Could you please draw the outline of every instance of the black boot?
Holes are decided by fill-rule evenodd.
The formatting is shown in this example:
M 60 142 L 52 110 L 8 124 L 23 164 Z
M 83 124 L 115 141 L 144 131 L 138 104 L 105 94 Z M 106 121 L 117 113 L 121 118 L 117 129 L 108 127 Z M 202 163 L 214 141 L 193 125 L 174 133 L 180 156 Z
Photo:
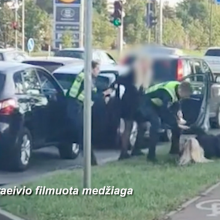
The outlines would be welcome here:
M 118 160 L 122 160 L 129 159 L 131 157 L 130 154 L 129 155 L 127 151 L 121 151 L 120 155 Z
M 96 157 L 92 149 L 91 152 L 91 165 L 94 166 L 98 165 Z
M 180 133 L 180 129 L 178 128 L 172 130 L 172 135 L 171 146 L 169 154 L 174 155 L 179 155 L 179 145 Z
M 147 160 L 152 161 L 150 162 L 155 162 L 157 161 L 156 156 L 156 146 L 158 142 L 159 136 L 157 132 L 152 133 L 154 132 L 152 132 L 150 135 L 149 146 L 149 151 L 147 156 Z

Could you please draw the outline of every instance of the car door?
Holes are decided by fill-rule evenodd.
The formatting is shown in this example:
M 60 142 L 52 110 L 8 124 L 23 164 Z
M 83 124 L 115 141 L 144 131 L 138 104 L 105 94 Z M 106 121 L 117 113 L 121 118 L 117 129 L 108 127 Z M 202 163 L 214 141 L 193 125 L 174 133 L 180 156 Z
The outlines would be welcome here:
M 22 75 L 24 83 L 25 91 L 26 94 L 28 98 L 29 112 L 28 119 L 27 123 L 31 129 L 31 132 L 33 136 L 34 141 L 34 145 L 37 147 L 41 147 L 45 142 L 46 134 L 46 112 L 48 104 L 48 102 L 44 94 L 42 93 L 39 79 L 35 70 L 35 68 L 28 68 L 23 71 Z
M 66 128 L 66 122 L 65 118 L 66 112 L 65 113 L 66 107 L 66 100 L 63 91 L 55 79 L 50 73 L 43 69 L 39 68 L 36 69 L 36 70 L 39 77 L 41 86 L 42 92 L 46 98 L 48 103 L 46 112 L 47 118 L 46 120 L 47 122 L 46 134 L 47 138 L 46 137 L 47 142 L 54 142 L 59 141 Z
M 182 81 L 185 81 L 190 82 L 193 92 L 190 98 L 181 101 L 181 105 L 184 116 L 190 126 L 194 125 L 200 127 L 206 128 L 207 130 L 207 125 L 209 117 L 207 117 L 209 112 L 210 89 L 210 82 L 209 77 L 207 73 L 203 73 L 205 74 L 191 74 L 185 77 Z

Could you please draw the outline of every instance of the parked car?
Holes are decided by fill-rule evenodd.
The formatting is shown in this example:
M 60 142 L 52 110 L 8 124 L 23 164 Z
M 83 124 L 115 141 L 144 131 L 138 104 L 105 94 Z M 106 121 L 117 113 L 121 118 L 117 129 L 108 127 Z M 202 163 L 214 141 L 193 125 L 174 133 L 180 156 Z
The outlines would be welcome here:
M 220 74 L 220 47 L 210 47 L 210 49 L 209 47 L 205 53 L 204 58 L 204 59 L 209 65 L 211 69 L 214 74 Z
M 31 58 L 24 60 L 23 63 L 40 66 L 46 69 L 47 70 L 52 73 L 54 70 L 62 66 L 73 64 L 83 63 L 82 62 L 82 60 L 76 58 L 58 57 L 31 57 Z
M 0 161 L 4 167 L 10 168 L 18 171 L 22 171 L 28 168 L 31 157 L 32 150 L 47 146 L 58 146 L 61 158 L 76 158 L 79 153 L 79 147 L 77 144 L 67 143 L 64 137 L 66 131 L 65 106 L 66 100 L 62 89 L 56 80 L 48 71 L 41 67 L 21 63 L 1 62 L 0 67 L 0 143 Z
M 98 103 L 95 107 L 94 105 L 94 130 L 93 128 L 94 134 L 95 146 L 98 148 L 111 148 L 118 147 L 117 143 L 119 139 L 120 121 L 120 98 L 122 97 L 124 90 L 124 86 L 119 86 L 113 94 L 108 104 L 107 105 Z M 100 73 L 96 81 L 96 86 L 99 91 L 103 91 L 107 89 L 115 82 L 116 78 L 122 75 L 127 73 L 127 68 L 123 66 L 111 65 L 101 65 L 100 69 Z M 84 69 L 84 65 L 73 65 L 71 66 L 67 66 L 61 67 L 54 71 L 53 75 L 57 80 L 60 84 L 65 92 L 71 87 L 72 83 L 78 74 Z
M 12 48 L 8 48 L 6 49 L 0 49 L 0 61 L 13 61 L 20 62 L 28 58 L 29 57 L 26 53 L 19 50 L 17 50 Z
M 56 51 L 54 56 L 57 57 L 69 57 L 76 58 L 84 60 L 85 56 L 85 50 L 82 48 L 66 48 L 64 49 L 63 49 Z M 116 64 L 116 62 L 114 58 L 108 53 L 106 51 L 98 49 L 93 49 L 92 54 L 92 59 L 95 60 L 100 61 L 101 64 Z

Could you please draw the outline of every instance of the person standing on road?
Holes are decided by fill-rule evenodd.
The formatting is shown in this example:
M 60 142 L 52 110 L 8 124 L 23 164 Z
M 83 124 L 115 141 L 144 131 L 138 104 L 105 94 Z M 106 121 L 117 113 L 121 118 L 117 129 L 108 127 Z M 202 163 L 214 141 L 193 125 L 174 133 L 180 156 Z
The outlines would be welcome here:
M 83 152 L 83 106 L 85 97 L 84 90 L 84 84 L 85 72 L 80 72 L 72 84 L 66 95 L 68 97 L 67 108 L 67 117 L 71 124 L 72 135 L 77 134 L 76 138 L 79 144 L 81 152 L 82 150 Z M 108 90 L 102 93 L 103 92 L 97 92 L 96 83 L 96 79 L 100 71 L 100 65 L 97 61 L 92 61 L 91 66 L 92 64 L 92 105 L 93 107 L 94 103 L 101 102 L 105 101 L 105 97 L 106 97 L 111 94 L 112 90 L 113 89 L 108 89 Z M 92 165 L 97 165 L 97 161 L 95 156 L 93 150 L 91 150 L 91 161 Z
M 120 155 L 119 160 L 127 159 L 131 156 L 137 156 L 142 154 L 139 148 L 134 148 L 131 155 L 128 153 L 129 141 L 132 128 L 134 120 L 136 122 L 136 117 L 137 109 L 140 103 L 141 98 L 143 95 L 144 88 L 148 88 L 148 87 L 151 82 L 152 73 L 151 68 L 151 60 L 144 55 L 139 55 L 134 63 L 131 67 L 129 73 L 123 78 L 121 78 L 121 82 L 118 83 L 125 86 L 125 92 L 122 98 L 121 103 L 121 117 L 125 123 L 125 127 L 121 139 L 121 151 Z
M 192 92 L 191 84 L 187 82 L 169 81 L 171 82 L 167 82 L 154 85 L 145 90 L 145 94 L 141 103 L 139 110 L 142 117 L 142 121 L 147 121 L 151 123 L 150 132 L 149 148 L 148 159 L 151 161 L 156 161 L 156 146 L 159 140 L 159 132 L 161 121 L 167 124 L 171 127 L 172 133 L 172 141 L 171 145 L 170 154 L 179 154 L 179 140 L 181 132 L 181 129 L 188 129 L 188 127 L 182 124 L 182 114 L 181 114 L 179 101 L 182 99 L 189 98 Z

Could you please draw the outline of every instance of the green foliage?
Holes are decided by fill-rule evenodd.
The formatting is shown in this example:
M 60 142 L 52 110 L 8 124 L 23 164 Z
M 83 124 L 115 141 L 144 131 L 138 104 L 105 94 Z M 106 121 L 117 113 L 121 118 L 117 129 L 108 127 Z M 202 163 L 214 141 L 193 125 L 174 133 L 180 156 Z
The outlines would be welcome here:
M 220 6 L 214 5 L 211 4 L 212 0 L 182 0 L 174 9 L 165 3 L 163 10 L 163 41 L 165 45 L 176 46 L 190 49 L 206 47 L 210 45 L 220 45 Z M 53 0 L 26 0 L 25 21 L 25 39 L 34 38 L 36 45 L 36 49 L 40 48 L 44 45 L 52 44 L 52 20 L 51 15 L 53 7 Z M 125 16 L 123 20 L 124 36 L 125 43 L 132 44 L 146 43 L 148 39 L 148 30 L 145 23 L 146 1 L 134 0 L 127 0 L 124 6 Z M 93 3 L 94 10 L 93 17 L 93 46 L 108 49 L 116 42 L 117 36 L 117 26 L 121 24 L 111 22 L 110 15 L 107 10 L 107 0 L 94 0 Z M 5 4 L 8 0 L 0 0 L 0 6 L 3 8 L 0 11 L 0 41 L 4 44 L 14 45 L 15 39 L 15 31 L 12 29 L 11 24 L 15 19 L 15 15 L 14 11 L 8 8 Z M 18 42 L 21 46 L 21 20 L 22 18 L 21 7 L 18 12 L 19 16 L 18 15 L 20 31 L 18 29 Z M 70 46 L 71 37 L 69 32 L 64 34 L 63 41 L 64 46 Z M 155 41 L 153 32 L 159 27 L 151 28 L 151 41 Z M 210 15 L 212 15 L 212 25 L 210 25 Z M 159 8 L 157 3 L 156 8 L 158 17 L 158 12 Z M 211 12 L 211 5 L 213 6 Z
M 94 47 L 100 47 L 106 49 L 110 48 L 116 37 L 116 30 L 112 24 L 106 19 L 105 15 L 99 13 L 95 11 L 93 14 L 93 43 Z
M 55 0 L 36 0 L 36 5 L 38 5 L 41 9 L 46 11 L 47 13 L 52 14 L 53 12 L 53 1 Z
M 66 30 L 62 36 L 62 45 L 64 48 L 68 48 L 72 47 L 72 44 L 73 32 L 72 32 L 68 30 L 67 31 Z

